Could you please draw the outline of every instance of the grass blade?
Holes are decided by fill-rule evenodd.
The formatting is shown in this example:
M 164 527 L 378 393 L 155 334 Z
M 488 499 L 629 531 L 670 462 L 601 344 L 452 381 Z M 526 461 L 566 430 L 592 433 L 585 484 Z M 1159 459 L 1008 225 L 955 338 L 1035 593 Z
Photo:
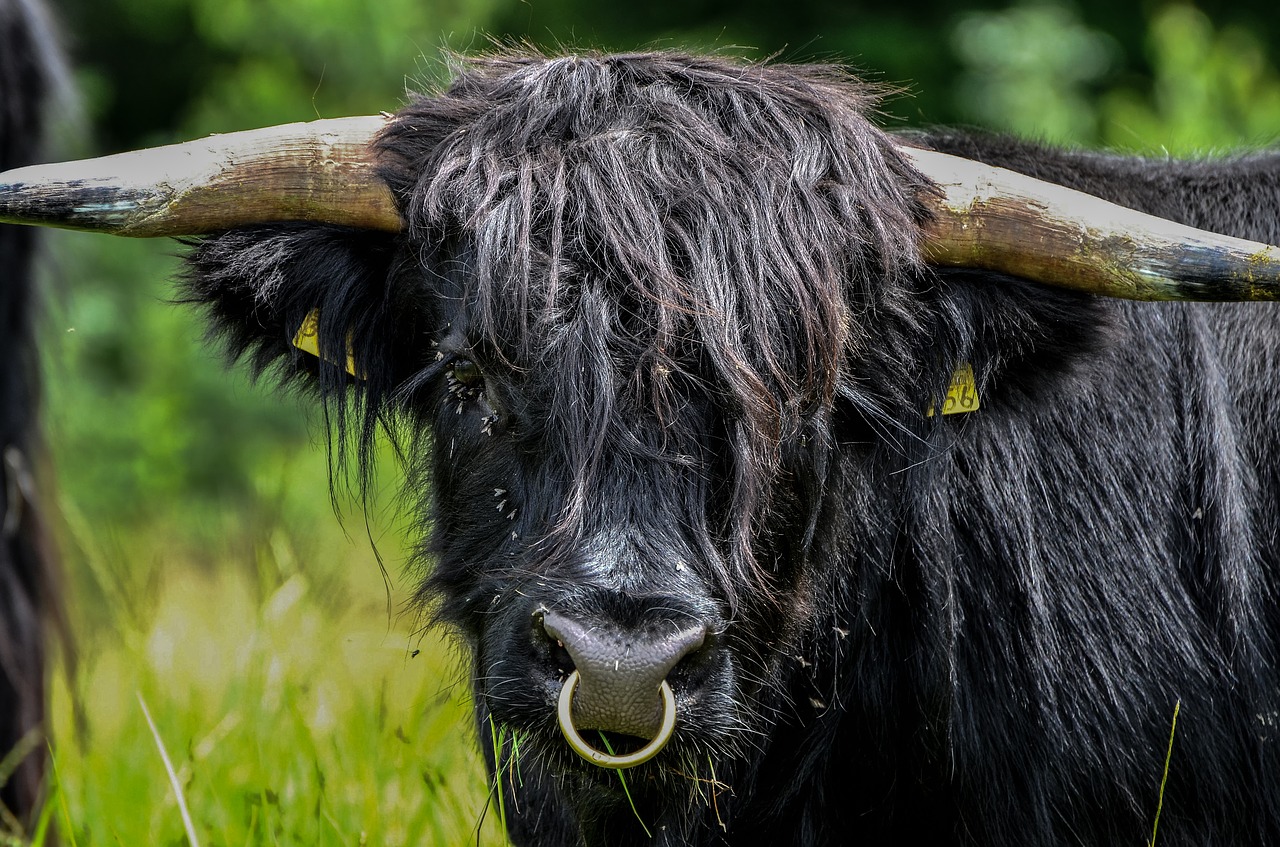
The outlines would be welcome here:
M 633 814 L 644 830 L 647 837 L 652 838 L 652 834 L 639 814 L 629 790 L 623 770 L 619 769 L 614 771 L 618 777 Z M 599 732 L 600 737 L 607 751 L 610 755 L 614 755 L 613 749 L 607 737 L 603 732 Z
M 511 732 L 511 742 L 512 748 L 511 759 L 516 779 L 521 787 L 523 787 L 523 780 L 520 768 L 520 740 L 520 733 L 514 730 Z
M 145 718 L 156 742 L 161 757 L 166 769 L 180 812 L 186 832 L 189 844 L 193 847 L 199 847 L 199 842 L 195 832 L 195 828 L 187 806 L 182 788 L 161 737 L 149 711 L 141 692 L 137 692 L 137 698 Z
M 51 745 L 49 751 L 49 762 L 52 770 L 53 792 L 56 796 L 63 818 L 66 831 L 66 836 L 70 843 L 71 847 L 77 847 L 74 828 L 71 818 L 65 791 L 63 788 L 58 769 L 57 760 Z M 39 840 L 35 844 L 43 844 L 50 825 L 52 821 L 52 805 L 54 797 L 50 796 L 47 801 L 49 808 L 42 811 L 39 829 Z
M 1164 794 L 1168 776 L 1174 737 L 1180 706 L 1180 697 L 1176 702 L 1173 717 L 1164 767 L 1159 793 L 1158 803 L 1149 847 L 1155 847 L 1156 836 L 1160 817 L 1163 805 Z
M 499 823 L 503 833 L 507 833 L 507 821 L 505 807 L 505 797 L 502 784 L 502 755 L 504 747 L 507 727 L 503 726 L 501 732 L 497 728 L 496 724 L 491 715 L 488 719 L 491 731 L 491 737 L 494 754 L 494 790 L 497 796 Z

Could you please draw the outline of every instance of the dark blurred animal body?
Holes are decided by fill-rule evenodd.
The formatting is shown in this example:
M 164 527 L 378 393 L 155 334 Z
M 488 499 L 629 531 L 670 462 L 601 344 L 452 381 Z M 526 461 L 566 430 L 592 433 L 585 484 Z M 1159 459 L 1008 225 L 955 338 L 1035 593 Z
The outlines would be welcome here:
M 313 385 L 334 425 L 337 452 L 364 467 L 379 423 L 397 433 L 423 528 L 421 603 L 470 648 L 477 722 L 514 842 L 527 845 L 760 844 L 1112 845 L 1147 841 L 1162 797 L 1161 845 L 1280 844 L 1280 605 L 1279 313 L 1272 305 L 1121 302 L 1054 287 L 1056 270 L 1024 276 L 925 258 L 940 206 L 914 147 L 985 161 L 1194 227 L 1280 243 L 1280 154 L 1260 153 L 1212 162 L 1159 161 L 1053 150 L 1013 140 L 940 132 L 893 138 L 868 122 L 878 93 L 837 70 L 665 54 L 547 57 L 514 54 L 464 61 L 447 91 L 416 100 L 392 117 L 372 148 L 400 215 L 387 231 L 303 222 L 238 227 L 195 246 L 185 289 L 235 355 Z M 642 745 L 674 710 L 670 744 L 620 779 L 569 749 L 565 724 L 576 724 L 604 762 Z M 972 374 L 977 411 L 940 415 L 955 374 Z M 1176 704 L 1181 704 L 1166 786 L 1161 783 Z M 1034 250 L 1041 231 L 1013 240 Z M 1198 286 L 1177 269 L 1174 288 Z M 318 358 L 297 349 L 308 333 Z
M 0 789 L 0 802 L 21 821 L 28 821 L 40 798 L 47 747 L 42 733 L 44 719 L 45 627 L 54 603 L 51 578 L 54 561 L 41 524 L 33 469 L 40 451 L 37 421 L 39 399 L 33 264 L 36 233 L 28 228 L 0 225 L 0 482 L 0 653 L 0 757 L 15 755 L 15 767 Z M 57 51 L 42 9 L 29 0 L 0 0 L 0 169 L 30 164 L 37 156 L 46 104 L 54 83 Z

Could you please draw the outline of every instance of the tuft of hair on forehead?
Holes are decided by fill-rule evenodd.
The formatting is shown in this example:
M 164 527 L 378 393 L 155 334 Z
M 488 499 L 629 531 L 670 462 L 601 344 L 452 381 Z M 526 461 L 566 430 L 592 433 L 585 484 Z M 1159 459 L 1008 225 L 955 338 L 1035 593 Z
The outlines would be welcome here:
M 887 309 L 902 314 L 900 277 L 919 268 L 918 230 L 926 215 L 918 197 L 931 188 L 868 118 L 883 92 L 833 67 L 758 63 L 671 53 L 545 55 L 512 51 L 457 59 L 455 77 L 444 91 L 416 98 L 394 118 L 377 143 L 385 173 L 415 239 L 466 244 L 476 264 L 471 300 L 483 339 L 517 364 L 537 363 L 575 321 L 597 320 L 594 338 L 610 353 L 615 380 L 649 395 L 636 401 L 656 411 L 671 408 L 670 374 L 687 374 L 714 393 L 725 414 L 734 457 L 736 534 L 746 557 L 754 518 L 767 507 L 785 444 L 832 405 L 843 368 L 867 341 L 863 316 Z M 611 303 L 602 321 L 596 302 Z

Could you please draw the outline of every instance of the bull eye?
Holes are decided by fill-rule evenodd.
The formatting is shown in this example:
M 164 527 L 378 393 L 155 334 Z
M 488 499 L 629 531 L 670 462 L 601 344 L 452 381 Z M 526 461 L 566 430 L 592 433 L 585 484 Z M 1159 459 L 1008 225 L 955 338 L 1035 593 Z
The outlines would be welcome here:
M 469 359 L 459 358 L 453 362 L 450 372 L 452 377 L 461 386 L 465 388 L 480 388 L 483 378 L 480 369 L 476 363 Z
M 461 414 L 468 405 L 483 398 L 484 390 L 484 378 L 478 365 L 472 360 L 459 357 L 450 362 L 446 377 L 446 381 L 450 397 L 457 413 Z M 486 426 L 486 435 L 489 427 Z

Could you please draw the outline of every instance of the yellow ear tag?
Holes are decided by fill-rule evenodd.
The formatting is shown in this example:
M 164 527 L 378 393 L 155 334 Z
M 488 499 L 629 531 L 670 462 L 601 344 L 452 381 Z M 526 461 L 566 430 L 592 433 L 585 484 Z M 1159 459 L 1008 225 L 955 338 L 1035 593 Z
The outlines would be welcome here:
M 968 363 L 961 363 L 954 372 L 949 387 L 942 411 L 942 416 L 977 411 L 980 407 L 973 367 Z M 928 417 L 933 417 L 936 409 L 931 405 L 926 413 Z
M 321 358 L 319 346 L 319 308 L 313 308 L 308 314 L 294 336 L 292 343 L 296 348 L 317 357 Z M 347 343 L 346 370 L 349 374 L 358 378 L 362 378 L 356 373 L 350 336 L 348 336 Z

